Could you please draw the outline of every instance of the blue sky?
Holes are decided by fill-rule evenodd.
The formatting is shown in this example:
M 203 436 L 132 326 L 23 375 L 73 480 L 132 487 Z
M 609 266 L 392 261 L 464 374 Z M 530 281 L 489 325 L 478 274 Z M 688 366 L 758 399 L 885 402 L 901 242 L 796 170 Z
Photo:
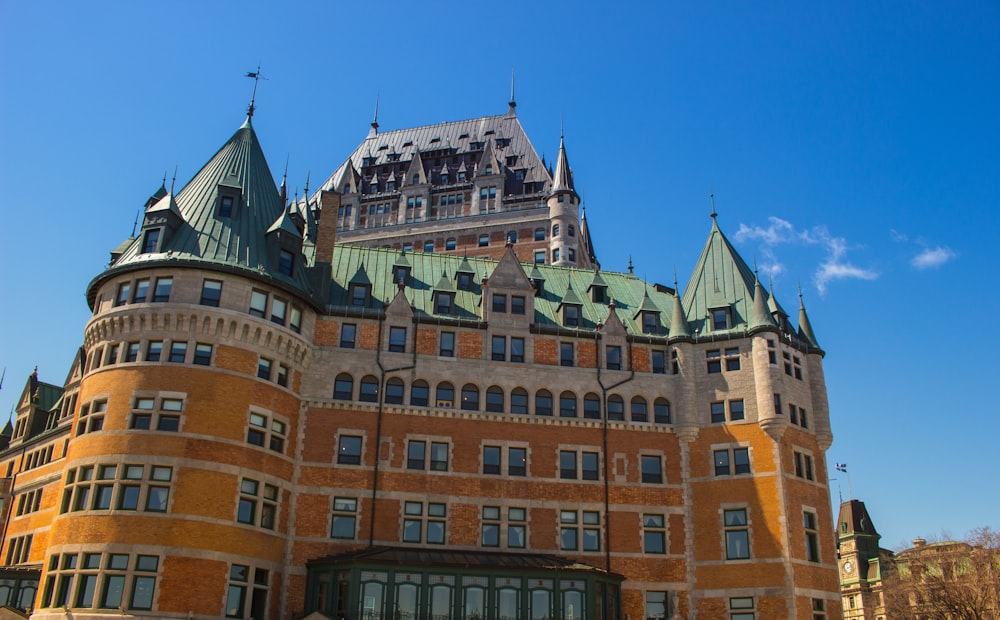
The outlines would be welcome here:
M 1000 526 L 995 454 L 1000 433 L 1000 410 L 987 387 L 998 379 L 998 332 L 991 317 L 1000 303 L 1000 281 L 991 268 L 998 255 L 1000 175 L 1000 6 L 996 2 L 820 3 L 463 3 L 64 2 L 0 0 L 0 287 L 0 365 L 7 368 L 0 409 L 8 412 L 35 364 L 45 382 L 62 383 L 89 316 L 84 297 L 87 282 L 106 266 L 110 250 L 129 235 L 138 210 L 167 173 L 184 184 L 242 122 L 252 83 L 243 74 L 263 64 L 255 124 L 273 171 L 279 177 L 288 157 L 290 186 L 302 188 L 308 173 L 314 190 L 365 136 L 380 92 L 379 124 L 391 129 L 505 112 L 514 68 L 519 116 L 537 150 L 555 159 L 562 117 L 567 147 L 603 267 L 623 271 L 631 255 L 637 275 L 670 284 L 676 268 L 682 287 L 708 235 L 711 187 L 722 228 L 749 262 L 755 258 L 785 307 L 795 308 L 799 283 L 825 358 L 834 440 L 827 461 L 848 463 L 854 496 L 865 501 L 888 548 L 945 530 L 957 537 L 980 525 Z M 850 491 L 842 473 L 831 485 L 834 503 Z

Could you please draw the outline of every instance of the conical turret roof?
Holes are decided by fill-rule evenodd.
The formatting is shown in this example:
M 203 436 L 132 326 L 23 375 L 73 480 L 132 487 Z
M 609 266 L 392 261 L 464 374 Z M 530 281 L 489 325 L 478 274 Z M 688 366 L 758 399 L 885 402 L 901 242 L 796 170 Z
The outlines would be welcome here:
M 753 330 L 764 328 L 777 328 L 777 324 L 769 309 L 767 301 L 767 295 L 759 279 L 755 277 L 753 304 L 749 327 Z
M 803 340 L 811 349 L 820 349 L 820 347 L 814 333 L 809 320 L 800 294 L 799 326 L 798 333 L 799 338 Z
M 675 291 L 673 298 L 674 302 L 669 331 L 669 337 L 671 341 L 679 339 L 691 339 L 691 333 L 689 325 L 685 315 L 679 292 Z
M 552 189 L 550 193 L 555 194 L 559 192 L 571 192 L 575 194 L 575 190 L 571 170 L 569 166 L 563 137 L 561 135 L 558 157 L 554 173 Z

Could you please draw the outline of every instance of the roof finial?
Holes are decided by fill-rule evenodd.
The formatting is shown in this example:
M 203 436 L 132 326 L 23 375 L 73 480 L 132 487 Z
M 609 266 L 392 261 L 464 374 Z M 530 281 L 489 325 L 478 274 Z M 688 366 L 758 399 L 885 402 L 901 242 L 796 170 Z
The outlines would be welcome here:
M 632 259 L 631 255 L 629 255 L 628 266 L 628 270 L 629 274 L 633 274 L 633 266 Z
M 676 292 L 678 288 L 678 284 L 676 266 L 674 266 L 673 270 L 673 274 L 674 278 L 673 279 L 675 292 Z
M 170 194 L 173 195 L 174 193 L 174 188 L 176 180 L 178 168 L 178 165 L 175 164 L 175 171 L 173 176 L 170 190 Z
M 563 115 L 564 114 L 560 113 L 560 136 L 561 144 L 564 138 L 564 126 Z
M 261 64 L 259 61 L 257 71 L 247 72 L 245 77 L 253 78 L 255 80 L 250 103 L 247 110 L 247 120 L 249 121 L 253 116 L 255 109 L 255 98 L 257 86 L 260 79 L 264 79 L 261 75 Z
M 370 136 L 376 135 L 378 132 L 379 125 L 377 120 L 379 107 L 380 93 L 381 92 L 377 91 L 376 98 L 375 108 L 373 120 L 371 124 Z
M 801 282 L 799 279 L 798 284 L 798 295 L 800 302 L 800 308 L 804 307 L 803 299 L 803 295 L 801 286 Z
M 508 111 L 508 115 L 514 115 L 516 110 L 515 91 L 514 69 L 512 67 L 511 78 L 511 91 Z
M 136 234 L 136 230 L 139 217 L 140 210 L 137 210 L 136 216 L 134 221 L 133 226 L 132 232 L 130 238 L 134 239 Z
M 718 216 L 715 208 L 714 197 L 714 193 L 710 185 L 710 189 L 711 211 L 711 218 L 714 219 Z

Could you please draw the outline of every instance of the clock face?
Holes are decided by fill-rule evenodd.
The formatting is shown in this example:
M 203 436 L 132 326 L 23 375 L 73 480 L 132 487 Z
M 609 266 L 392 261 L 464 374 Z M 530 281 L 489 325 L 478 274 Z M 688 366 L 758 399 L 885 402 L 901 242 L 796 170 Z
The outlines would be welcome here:
M 843 565 L 843 569 L 846 574 L 850 574 L 853 573 L 854 568 L 853 564 L 850 560 L 846 560 Z

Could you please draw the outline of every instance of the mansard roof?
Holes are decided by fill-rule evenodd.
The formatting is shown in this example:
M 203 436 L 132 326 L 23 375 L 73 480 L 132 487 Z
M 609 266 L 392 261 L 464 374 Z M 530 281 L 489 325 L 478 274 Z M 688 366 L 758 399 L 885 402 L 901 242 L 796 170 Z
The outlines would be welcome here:
M 866 535 L 881 538 L 874 526 L 865 506 L 864 502 L 854 499 L 841 503 L 838 520 L 838 537 L 844 538 L 856 535 Z
M 594 280 L 594 270 L 587 268 L 571 268 L 529 263 L 516 263 L 527 277 L 541 277 L 546 283 L 542 295 L 534 297 L 535 316 L 532 321 L 541 328 L 564 329 L 559 309 L 563 303 L 579 304 L 581 311 L 581 330 L 592 330 L 608 318 L 609 302 L 593 302 L 591 295 L 581 295 L 576 291 L 585 291 Z M 393 267 L 399 256 L 399 250 L 386 248 L 370 248 L 358 245 L 342 244 L 336 246 L 332 268 L 332 280 L 328 299 L 320 302 L 336 308 L 351 312 L 349 290 L 362 266 L 371 283 L 370 301 L 365 311 L 384 309 L 398 294 L 398 285 L 392 281 Z M 481 257 L 466 257 L 452 254 L 415 252 L 406 255 L 412 269 L 404 291 L 417 317 L 441 316 L 434 314 L 434 291 L 444 290 L 441 279 L 443 272 L 449 277 L 459 270 L 487 276 L 491 285 L 500 260 Z M 601 277 L 607 287 L 608 299 L 614 299 L 614 311 L 631 334 L 642 334 L 642 324 L 635 319 L 644 302 L 660 311 L 664 325 L 671 325 L 674 292 L 666 287 L 650 286 L 632 274 L 601 271 Z M 480 320 L 482 308 L 482 283 L 477 279 L 469 290 L 456 290 L 451 317 L 462 320 Z
M 408 165 L 418 154 L 426 162 L 431 152 L 445 150 L 455 154 L 483 151 L 487 143 L 502 164 L 509 155 L 518 155 L 516 169 L 524 169 L 526 177 L 534 180 L 552 182 L 550 176 L 516 116 L 505 114 L 369 134 L 342 165 L 320 187 L 329 191 L 340 191 L 349 166 L 358 171 L 364 167 L 366 157 L 374 158 L 374 165 L 402 163 Z
M 91 283 L 92 292 L 96 283 L 114 273 L 163 261 L 188 261 L 205 265 L 253 272 L 258 277 L 268 277 L 305 294 L 309 291 L 305 269 L 295 269 L 293 277 L 278 273 L 274 261 L 268 255 L 268 245 L 265 240 L 266 232 L 275 224 L 290 232 L 294 225 L 287 217 L 284 204 L 249 118 L 178 193 L 163 196 L 147 213 L 159 211 L 176 215 L 179 226 L 165 236 L 157 253 L 142 253 L 142 235 L 138 235 L 110 268 Z M 231 217 L 220 217 L 217 212 L 220 187 L 239 191 L 239 203 L 233 205 Z

